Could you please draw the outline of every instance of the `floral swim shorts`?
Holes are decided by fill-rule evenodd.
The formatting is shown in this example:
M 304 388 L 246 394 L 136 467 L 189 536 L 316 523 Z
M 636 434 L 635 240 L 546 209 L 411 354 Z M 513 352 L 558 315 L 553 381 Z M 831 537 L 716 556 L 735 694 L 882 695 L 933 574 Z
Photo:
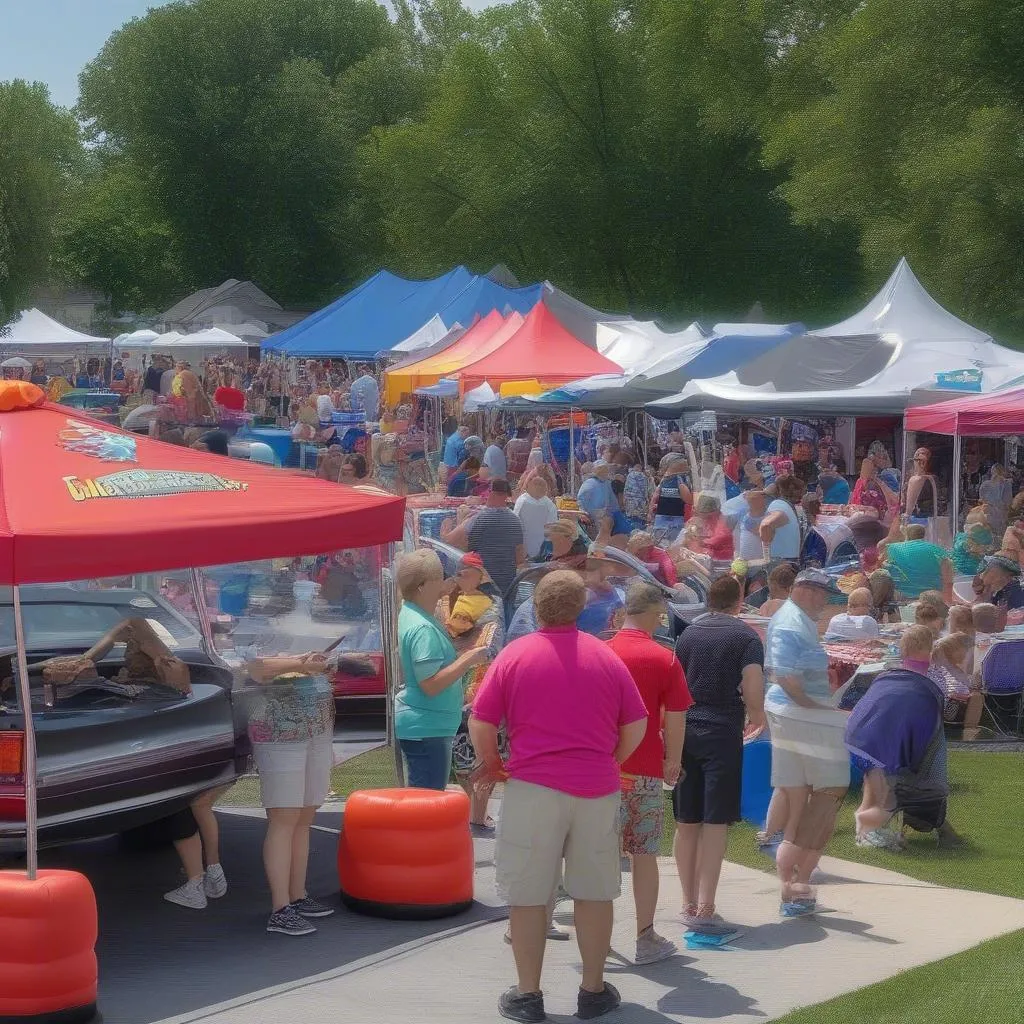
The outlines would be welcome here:
M 623 853 L 634 855 L 658 855 L 664 827 L 666 801 L 661 778 L 643 777 L 622 777 L 622 783 L 620 818 Z

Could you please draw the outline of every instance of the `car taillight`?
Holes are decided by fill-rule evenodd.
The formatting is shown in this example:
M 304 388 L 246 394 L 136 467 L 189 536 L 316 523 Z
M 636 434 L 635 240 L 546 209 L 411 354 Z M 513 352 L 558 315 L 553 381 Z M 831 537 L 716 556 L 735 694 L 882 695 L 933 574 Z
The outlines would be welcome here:
M 9 730 L 0 733 L 0 784 L 7 782 L 23 782 L 25 743 L 25 735 L 23 731 Z
M 13 821 L 24 821 L 26 816 L 26 806 L 24 784 L 24 765 L 25 735 L 22 731 L 9 730 L 0 733 L 0 820 Z

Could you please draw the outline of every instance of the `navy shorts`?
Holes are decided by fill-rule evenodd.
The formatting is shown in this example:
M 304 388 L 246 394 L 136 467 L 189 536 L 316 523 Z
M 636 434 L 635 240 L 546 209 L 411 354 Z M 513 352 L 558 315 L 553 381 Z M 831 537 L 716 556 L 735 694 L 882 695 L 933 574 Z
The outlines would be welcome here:
M 683 775 L 673 789 L 673 809 L 675 821 L 684 824 L 732 824 L 740 820 L 743 752 L 742 728 L 729 724 L 687 723 L 682 762 Z

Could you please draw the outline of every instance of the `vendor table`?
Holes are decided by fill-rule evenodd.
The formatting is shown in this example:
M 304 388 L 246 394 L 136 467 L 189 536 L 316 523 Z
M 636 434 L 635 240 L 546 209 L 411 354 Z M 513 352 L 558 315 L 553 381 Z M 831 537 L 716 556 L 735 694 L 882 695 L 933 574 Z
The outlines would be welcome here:
M 850 680 L 860 667 L 880 663 L 887 654 L 888 645 L 885 641 L 873 641 L 857 642 L 827 642 L 823 644 L 829 660 L 829 682 L 833 693 Z
M 282 466 L 286 463 L 290 454 L 293 441 L 291 431 L 283 428 L 263 427 L 248 427 L 241 436 L 247 439 L 265 443 L 274 451 L 275 457 Z

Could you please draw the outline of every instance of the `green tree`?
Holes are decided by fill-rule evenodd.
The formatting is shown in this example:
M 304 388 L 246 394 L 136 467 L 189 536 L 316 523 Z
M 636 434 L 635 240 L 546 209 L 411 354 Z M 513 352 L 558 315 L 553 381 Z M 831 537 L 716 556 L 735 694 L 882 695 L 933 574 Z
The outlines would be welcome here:
M 144 176 L 127 160 L 94 153 L 81 180 L 76 184 L 59 229 L 55 265 L 62 278 L 81 282 L 109 297 L 111 309 L 117 313 L 164 309 L 191 284 L 182 271 L 182 261 L 174 229 L 153 202 Z
M 547 276 L 598 305 L 682 317 L 740 311 L 757 298 L 776 311 L 830 305 L 856 280 L 857 259 L 847 230 L 797 227 L 775 190 L 783 176 L 761 165 L 761 128 L 777 56 L 780 19 L 762 5 L 736 0 L 588 0 L 519 0 L 471 19 L 448 3 L 419 3 L 415 12 L 426 40 L 444 40 L 444 55 L 421 117 L 376 131 L 364 148 L 365 190 L 381 198 L 381 233 L 387 250 L 404 256 L 403 268 L 424 273 L 458 261 L 483 267 L 505 261 L 525 280 Z
M 0 326 L 22 308 L 34 288 L 49 277 L 51 251 L 55 225 L 64 207 L 68 187 L 76 172 L 81 153 L 77 124 L 68 112 L 51 104 L 46 86 L 17 80 L 0 83 Z
M 206 285 L 230 276 L 254 278 L 283 302 L 317 302 L 361 270 L 363 240 L 355 209 L 355 147 L 369 126 L 402 118 L 417 101 L 417 82 L 400 58 L 403 35 L 374 0 L 197 0 L 154 9 L 115 33 L 82 75 L 80 110 L 93 143 L 132 166 L 133 190 L 155 213 L 153 230 L 170 229 L 185 278 Z M 140 284 L 140 291 L 155 295 L 163 282 L 149 277 Z
M 777 78 L 773 115 L 767 131 L 767 158 L 788 174 L 782 192 L 803 224 L 851 226 L 858 234 L 865 263 L 875 279 L 884 276 L 904 254 L 938 296 L 958 311 L 998 331 L 1024 332 L 1024 266 L 1020 259 L 1020 239 L 1024 229 L 1024 119 L 1021 47 L 1024 42 L 1024 6 L 995 0 L 871 0 L 796 42 L 787 56 L 787 70 Z

